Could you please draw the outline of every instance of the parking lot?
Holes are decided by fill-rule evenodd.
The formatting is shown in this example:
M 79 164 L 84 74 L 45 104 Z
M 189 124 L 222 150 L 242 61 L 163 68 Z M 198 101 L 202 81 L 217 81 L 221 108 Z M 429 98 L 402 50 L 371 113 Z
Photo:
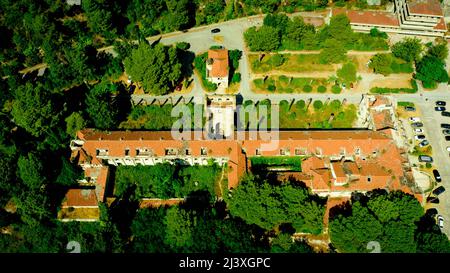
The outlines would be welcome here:
M 446 123 L 450 124 L 450 117 L 442 116 L 441 111 L 435 111 L 436 100 L 427 100 L 429 101 L 417 102 L 415 103 L 416 111 L 414 116 L 420 117 L 420 122 L 423 123 L 423 127 L 419 127 L 424 131 L 418 134 L 411 129 L 411 130 L 415 135 L 424 134 L 426 139 L 432 147 L 433 168 L 438 170 L 442 178 L 442 182 L 436 184 L 435 188 L 443 185 L 446 191 L 438 195 L 439 204 L 427 203 L 426 209 L 434 207 L 438 210 L 438 214 L 443 216 L 445 220 L 445 226 L 444 224 L 445 233 L 449 234 L 450 202 L 447 201 L 450 197 L 449 191 L 450 187 L 450 157 L 447 148 L 450 144 L 450 141 L 446 141 L 443 132 L 444 128 L 441 128 L 441 123 Z M 449 102 L 447 101 L 447 110 L 450 106 Z M 435 196 L 431 192 L 426 195 Z M 420 140 L 413 140 L 417 144 Z

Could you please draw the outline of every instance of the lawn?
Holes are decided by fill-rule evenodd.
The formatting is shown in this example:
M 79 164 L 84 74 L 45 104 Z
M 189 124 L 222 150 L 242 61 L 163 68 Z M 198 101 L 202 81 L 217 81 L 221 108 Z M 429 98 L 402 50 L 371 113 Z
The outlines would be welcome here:
M 326 78 L 298 78 L 282 76 L 270 76 L 264 82 L 264 79 L 257 79 L 253 80 L 254 87 L 254 91 L 259 92 L 284 93 L 304 93 L 315 92 L 324 93 L 331 90 L 331 85 L 328 83 Z
M 170 130 L 172 127 L 175 121 L 179 119 L 178 117 L 171 117 L 171 113 L 173 108 L 173 104 L 166 104 L 164 105 L 149 105 L 147 106 L 141 105 L 133 107 L 126 121 L 124 121 L 119 125 L 119 129 L 134 130 L 138 129 L 155 130 Z M 194 107 L 198 107 L 199 113 L 203 113 L 203 106 L 199 104 L 195 105 L 191 103 L 186 105 L 190 108 L 190 113 L 194 114 Z M 194 118 L 191 118 L 192 122 L 192 126 L 199 127 L 199 125 L 194 126 Z
M 134 166 L 119 166 L 116 171 L 115 178 L 115 189 L 114 191 L 116 196 L 121 196 L 129 190 L 135 187 L 135 193 L 137 198 L 160 198 L 164 199 L 173 198 L 182 198 L 188 196 L 191 192 L 205 190 L 209 192 L 212 197 L 216 195 L 215 190 L 215 185 L 220 176 L 220 166 L 213 164 L 205 166 L 188 166 L 165 163 L 152 166 L 144 166 L 140 165 Z
M 344 128 L 353 128 L 353 124 L 357 118 L 357 109 L 356 105 L 350 104 L 343 106 L 340 101 L 334 100 L 327 103 L 320 101 L 314 101 L 308 105 L 308 101 L 299 100 L 292 103 L 281 101 L 279 108 L 279 128 L 286 129 L 321 129 Z M 258 123 L 255 121 L 249 121 L 247 116 L 242 124 L 246 124 L 246 127 L 253 129 L 258 127 Z M 258 120 L 267 121 L 267 127 L 271 128 L 271 119 L 270 110 L 269 108 L 267 117 L 258 117 Z M 270 108 L 269 100 L 259 102 L 258 106 L 252 106 L 256 108 L 258 114 L 261 113 L 260 109 L 263 105 Z M 244 105 L 255 105 L 250 101 L 246 101 Z M 261 123 L 259 127 L 263 126 Z
M 279 71 L 292 72 L 322 72 L 335 71 L 335 67 L 331 64 L 321 64 L 319 61 L 319 54 L 276 54 L 266 55 L 260 63 L 259 59 L 260 55 L 256 54 L 249 54 L 248 56 L 251 66 L 253 73 L 263 73 L 275 70 Z M 280 55 L 282 60 L 280 62 Z
M 302 157 L 296 156 L 256 156 L 250 158 L 252 168 L 261 169 L 259 168 L 276 167 L 287 168 L 294 171 L 301 171 L 301 165 Z

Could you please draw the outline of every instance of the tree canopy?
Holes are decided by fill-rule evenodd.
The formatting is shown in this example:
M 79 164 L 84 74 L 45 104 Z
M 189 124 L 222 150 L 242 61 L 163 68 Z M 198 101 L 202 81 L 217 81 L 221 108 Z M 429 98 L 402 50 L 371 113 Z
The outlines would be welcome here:
M 280 34 L 278 29 L 273 27 L 265 25 L 259 28 L 254 27 L 250 28 L 244 33 L 244 37 L 248 45 L 252 51 L 270 51 L 274 50 L 278 48 L 280 44 Z
M 145 91 L 155 95 L 164 95 L 174 88 L 181 78 L 182 74 L 181 70 L 182 66 L 178 56 L 176 47 L 168 47 L 158 43 L 152 47 L 146 43 L 140 43 L 137 49 L 132 50 L 131 55 L 124 60 L 125 68 L 127 73 L 133 81 L 140 82 L 142 85 Z
M 410 38 L 408 37 L 392 46 L 392 51 L 393 55 L 404 60 L 408 62 L 417 61 L 419 58 L 420 54 L 422 50 L 422 46 L 419 39 L 415 38 Z

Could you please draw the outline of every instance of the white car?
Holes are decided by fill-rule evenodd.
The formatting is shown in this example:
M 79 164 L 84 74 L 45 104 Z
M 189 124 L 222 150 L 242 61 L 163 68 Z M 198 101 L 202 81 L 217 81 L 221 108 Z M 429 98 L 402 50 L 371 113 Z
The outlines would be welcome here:
M 438 224 L 441 229 L 444 228 L 444 220 L 443 216 L 439 215 L 437 218 L 437 220 Z
M 420 122 L 421 121 L 419 117 L 410 117 L 409 120 L 411 122 Z
M 446 147 L 446 149 L 449 153 L 450 151 L 450 146 Z
M 416 133 L 423 133 L 423 129 L 419 128 L 415 128 L 414 131 Z

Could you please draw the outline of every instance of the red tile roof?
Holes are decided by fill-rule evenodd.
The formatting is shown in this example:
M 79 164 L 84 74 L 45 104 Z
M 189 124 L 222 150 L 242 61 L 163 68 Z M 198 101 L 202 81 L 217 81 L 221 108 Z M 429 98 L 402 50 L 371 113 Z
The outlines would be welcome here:
M 97 197 L 94 189 L 69 189 L 67 193 L 66 192 L 65 200 L 62 205 L 62 207 L 94 207 L 98 205 Z
M 396 15 L 390 12 L 378 11 L 366 11 L 348 10 L 339 8 L 341 9 L 332 9 L 333 15 L 342 14 L 342 13 L 346 14 L 349 19 L 351 24 L 366 24 L 378 26 L 400 27 L 398 19 Z
M 212 59 L 213 63 L 212 64 L 212 68 L 208 75 L 211 77 L 224 77 L 228 76 L 228 68 L 229 64 L 228 59 L 228 50 L 226 49 L 215 49 L 213 50 L 209 50 L 208 53 L 208 59 Z
M 425 15 L 443 16 L 443 12 L 440 4 L 438 0 L 408 0 L 407 3 L 408 9 L 410 14 Z

